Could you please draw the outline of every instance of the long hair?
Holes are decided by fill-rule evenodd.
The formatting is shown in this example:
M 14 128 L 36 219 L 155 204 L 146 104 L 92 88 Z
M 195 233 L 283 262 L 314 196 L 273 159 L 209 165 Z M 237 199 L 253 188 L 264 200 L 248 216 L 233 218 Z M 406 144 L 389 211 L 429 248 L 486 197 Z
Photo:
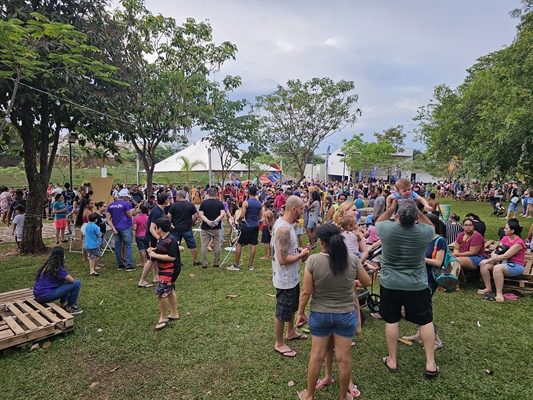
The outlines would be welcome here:
M 311 195 L 312 202 L 317 201 L 320 203 L 321 203 L 321 198 L 318 192 L 317 191 L 313 191 L 312 190 Z
M 75 226 L 76 228 L 80 228 L 82 226 L 83 222 L 83 212 L 85 208 L 89 205 L 92 200 L 88 198 L 85 198 L 81 201 L 80 208 L 76 217 Z
M 519 238 L 521 235 L 521 233 L 523 229 L 524 228 L 519 225 L 519 221 L 515 218 L 512 218 L 507 221 L 507 224 L 512 231 L 513 229 L 515 236 L 516 234 Z
M 59 280 L 60 274 L 60 269 L 64 264 L 64 250 L 61 246 L 57 246 L 53 248 L 49 257 L 45 262 L 39 269 L 35 277 L 35 281 L 37 281 L 42 273 L 43 276 L 52 276 Z
M 340 226 L 342 225 L 342 221 L 345 211 L 352 207 L 355 204 L 352 202 L 348 202 L 346 201 L 340 205 L 339 206 L 336 211 L 334 215 L 334 221 L 335 225 Z
M 438 216 L 434 214 L 429 214 L 425 216 L 432 222 L 432 223 L 434 227 L 435 231 L 436 234 L 441 235 L 441 226 L 440 221 Z
M 320 225 L 316 230 L 317 237 L 325 243 L 325 251 L 329 256 L 329 266 L 334 276 L 341 274 L 348 268 L 348 253 L 347 248 L 340 230 L 338 227 L 332 224 Z

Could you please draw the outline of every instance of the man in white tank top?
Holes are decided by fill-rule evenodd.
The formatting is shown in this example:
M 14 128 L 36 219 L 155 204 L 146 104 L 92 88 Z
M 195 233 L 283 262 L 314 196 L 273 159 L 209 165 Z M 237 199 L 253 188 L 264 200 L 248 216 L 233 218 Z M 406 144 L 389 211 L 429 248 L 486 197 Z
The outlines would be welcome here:
M 310 251 L 306 248 L 298 248 L 296 232 L 293 228 L 293 223 L 299 219 L 303 212 L 304 206 L 303 201 L 298 196 L 291 196 L 286 199 L 284 215 L 274 223 L 272 238 L 272 257 L 273 283 L 277 291 L 277 300 L 275 318 L 275 332 L 276 336 L 275 351 L 286 357 L 295 357 L 297 353 L 285 344 L 283 336 L 285 323 L 288 323 L 286 336 L 286 340 L 307 339 L 306 335 L 299 334 L 294 329 L 294 314 L 298 310 L 300 285 L 300 259 L 307 256 Z

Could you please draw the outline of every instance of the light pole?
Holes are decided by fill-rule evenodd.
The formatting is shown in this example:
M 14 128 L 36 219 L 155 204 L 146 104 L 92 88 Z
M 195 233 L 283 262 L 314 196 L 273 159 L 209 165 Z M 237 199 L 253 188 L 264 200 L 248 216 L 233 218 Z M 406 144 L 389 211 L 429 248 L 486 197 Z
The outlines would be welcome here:
M 338 155 L 336 156 L 343 157 L 343 169 L 342 178 L 342 182 L 344 182 L 345 170 L 345 154 L 339 153 L 336 154 Z
M 72 164 L 72 144 L 74 144 L 75 143 L 77 139 L 77 135 L 75 133 L 71 132 L 70 132 L 68 136 L 69 150 L 69 163 L 70 183 L 70 190 L 73 190 L 73 183 Z

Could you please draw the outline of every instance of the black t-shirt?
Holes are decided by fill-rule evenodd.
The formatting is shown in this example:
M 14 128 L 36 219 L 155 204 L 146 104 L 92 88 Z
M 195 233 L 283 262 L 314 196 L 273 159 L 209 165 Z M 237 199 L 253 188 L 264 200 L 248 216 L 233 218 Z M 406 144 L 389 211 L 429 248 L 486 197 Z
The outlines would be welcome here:
M 102 234 L 105 234 L 106 232 L 107 227 L 106 226 L 106 218 L 104 214 L 104 216 L 98 215 L 96 223 L 99 227 Z
M 160 254 L 165 254 L 171 257 L 175 257 L 175 261 L 163 261 L 157 258 L 157 262 L 160 280 L 172 283 L 176 280 L 181 270 L 182 265 L 180 255 L 178 244 L 175 238 L 170 233 L 163 239 L 159 238 L 156 245 L 155 253 Z
M 191 202 L 187 201 L 177 201 L 171 205 L 168 212 L 171 214 L 171 220 L 174 227 L 174 232 L 186 232 L 192 230 L 192 217 L 197 213 L 197 209 Z
M 212 198 L 203 201 L 200 206 L 199 211 L 203 211 L 204 215 L 211 221 L 213 221 L 220 216 L 220 210 L 224 211 L 224 205 L 220 200 Z M 214 229 L 220 229 L 220 221 L 216 226 L 212 227 L 208 226 L 203 220 L 202 222 L 201 229 L 205 230 Z
M 141 204 L 143 199 L 144 199 L 143 193 L 140 191 L 135 192 L 137 193 L 130 192 L 130 195 L 132 199 L 135 204 Z
M 166 216 L 166 213 L 159 206 L 155 206 L 152 210 L 149 215 L 145 237 L 145 240 L 153 246 L 155 241 L 158 239 L 153 237 L 150 231 L 151 223 L 155 223 L 159 218 Z
M 483 237 L 484 237 L 486 230 L 486 226 L 484 222 L 480 221 L 475 221 L 473 222 L 475 231 L 479 232 Z
M 76 196 L 74 191 L 69 189 L 70 190 L 65 190 L 61 193 L 64 197 L 64 201 L 67 206 L 72 206 L 75 198 Z

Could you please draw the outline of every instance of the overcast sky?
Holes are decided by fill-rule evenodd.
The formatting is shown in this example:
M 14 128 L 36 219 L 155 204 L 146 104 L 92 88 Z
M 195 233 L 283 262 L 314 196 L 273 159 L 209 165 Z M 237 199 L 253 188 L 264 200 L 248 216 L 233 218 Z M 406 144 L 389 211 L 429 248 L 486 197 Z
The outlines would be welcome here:
M 463 82 L 467 69 L 474 64 L 477 58 L 511 44 L 515 34 L 517 21 L 508 15 L 511 10 L 522 7 L 519 0 L 481 1 L 469 0 L 382 1 L 370 0 L 321 1 L 219 0 L 146 0 L 147 7 L 152 13 L 172 17 L 181 22 L 190 16 L 198 21 L 207 19 L 212 26 L 215 43 L 230 41 L 238 46 L 237 60 L 227 62 L 216 76 L 239 75 L 242 79 L 242 86 L 230 95 L 232 99 L 245 98 L 253 102 L 256 96 L 273 92 L 278 84 L 283 85 L 290 79 L 308 80 L 314 77 L 328 77 L 334 80 L 351 80 L 355 82 L 362 116 L 354 126 L 328 138 L 317 152 L 324 152 L 329 143 L 333 149 L 341 147 L 343 139 L 357 133 L 364 133 L 366 141 L 373 141 L 373 132 L 380 132 L 390 127 L 403 125 L 408 137 L 406 143 L 408 147 L 423 148 L 423 144 L 413 141 L 413 121 L 417 108 L 429 102 L 435 86 L 445 84 L 455 87 Z M 190 141 L 198 140 L 206 133 L 195 131 Z

